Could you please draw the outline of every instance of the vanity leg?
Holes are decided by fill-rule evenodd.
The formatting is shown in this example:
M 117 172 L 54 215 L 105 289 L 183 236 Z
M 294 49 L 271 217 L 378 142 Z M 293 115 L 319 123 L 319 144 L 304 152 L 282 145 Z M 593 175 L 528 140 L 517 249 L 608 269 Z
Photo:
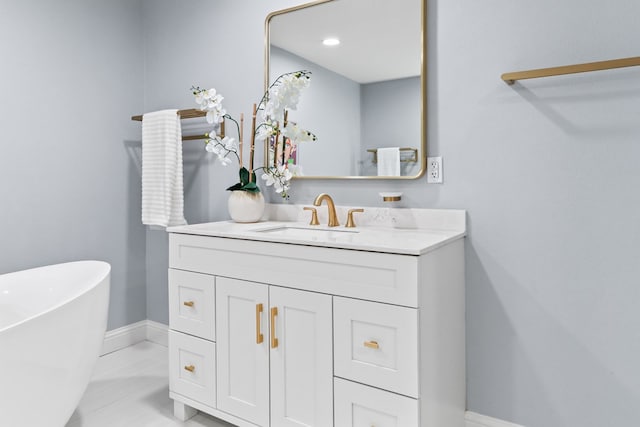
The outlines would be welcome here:
M 181 421 L 185 421 L 191 418 L 197 414 L 197 410 L 178 401 L 174 400 L 174 417 Z

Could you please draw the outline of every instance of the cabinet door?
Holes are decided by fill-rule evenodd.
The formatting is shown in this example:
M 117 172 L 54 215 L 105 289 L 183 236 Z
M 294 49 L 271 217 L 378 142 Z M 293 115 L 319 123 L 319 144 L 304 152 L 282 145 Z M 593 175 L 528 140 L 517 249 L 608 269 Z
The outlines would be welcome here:
M 271 329 L 276 334 L 270 338 L 271 352 L 271 426 L 286 427 L 314 426 L 324 427 L 333 425 L 333 393 L 332 338 L 332 296 L 271 286 L 270 291 L 270 311 L 272 324 Z M 273 308 L 277 308 L 277 315 L 272 314 Z M 272 340 L 277 338 L 277 344 Z
M 269 426 L 269 369 L 268 298 L 268 286 L 244 281 L 218 277 L 216 281 L 217 366 L 217 408 L 258 425 Z M 258 339 L 261 332 L 263 340 Z

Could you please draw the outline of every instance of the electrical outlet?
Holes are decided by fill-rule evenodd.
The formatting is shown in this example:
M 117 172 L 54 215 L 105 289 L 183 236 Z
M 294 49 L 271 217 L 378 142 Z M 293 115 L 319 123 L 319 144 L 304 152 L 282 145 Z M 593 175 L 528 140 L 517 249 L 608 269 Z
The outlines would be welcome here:
M 427 157 L 427 183 L 443 183 L 443 174 L 442 157 Z

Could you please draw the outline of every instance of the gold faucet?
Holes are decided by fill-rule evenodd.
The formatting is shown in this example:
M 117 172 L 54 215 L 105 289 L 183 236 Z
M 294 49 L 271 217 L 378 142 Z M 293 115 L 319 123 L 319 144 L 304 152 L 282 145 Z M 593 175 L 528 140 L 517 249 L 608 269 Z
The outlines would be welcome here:
M 328 226 L 331 227 L 339 226 L 340 225 L 338 220 L 334 203 L 331 197 L 326 193 L 320 193 L 316 198 L 314 202 L 314 206 L 321 206 L 322 201 L 326 199 L 328 209 L 328 213 L 329 217 Z

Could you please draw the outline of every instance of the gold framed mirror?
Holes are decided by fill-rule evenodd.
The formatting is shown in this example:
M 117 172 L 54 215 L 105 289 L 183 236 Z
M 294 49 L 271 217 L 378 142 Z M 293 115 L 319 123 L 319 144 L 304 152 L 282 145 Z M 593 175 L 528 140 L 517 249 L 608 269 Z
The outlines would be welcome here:
M 426 0 L 320 0 L 268 14 L 265 24 L 265 88 L 281 74 L 302 69 L 311 71 L 311 85 L 302 94 L 297 110 L 291 112 L 289 120 L 300 123 L 317 136 L 317 141 L 298 144 L 288 162 L 296 165 L 296 179 L 417 179 L 426 172 L 426 105 Z M 322 42 L 330 38 L 340 40 L 338 45 L 326 46 Z M 269 158 L 268 148 L 264 159 Z

